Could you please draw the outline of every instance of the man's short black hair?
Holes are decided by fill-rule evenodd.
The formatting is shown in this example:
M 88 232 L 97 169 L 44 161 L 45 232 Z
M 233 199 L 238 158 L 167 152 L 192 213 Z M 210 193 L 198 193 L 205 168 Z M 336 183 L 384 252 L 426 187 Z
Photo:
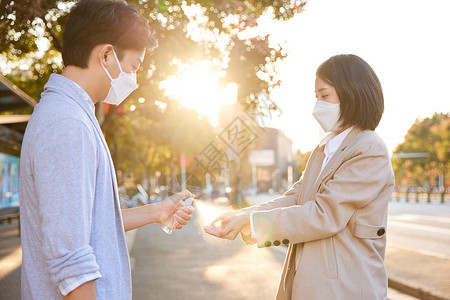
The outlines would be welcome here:
M 88 67 L 88 62 L 92 49 L 99 44 L 110 44 L 114 46 L 119 56 L 121 50 L 132 49 L 140 50 L 156 48 L 157 41 L 153 34 L 148 22 L 139 11 L 137 7 L 122 0 L 81 0 L 71 9 L 63 36 L 63 48 L 62 55 L 65 66 L 72 65 L 84 68 Z
M 316 76 L 320 78 L 335 88 L 340 102 L 340 119 L 342 122 L 342 126 L 355 126 L 363 130 L 369 129 L 374 131 L 381 119 L 384 109 L 384 99 L 381 84 L 377 76 L 369 64 L 359 57 L 351 54 L 345 54 L 343 55 L 337 55 L 330 58 L 321 64 L 317 70 Z

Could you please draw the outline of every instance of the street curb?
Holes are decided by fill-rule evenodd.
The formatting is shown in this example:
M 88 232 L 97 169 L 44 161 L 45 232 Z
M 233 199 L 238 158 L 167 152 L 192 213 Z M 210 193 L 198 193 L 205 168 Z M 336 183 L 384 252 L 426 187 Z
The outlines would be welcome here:
M 395 277 L 389 276 L 388 281 L 388 286 L 402 293 L 415 297 L 419 299 L 428 300 L 450 300 L 450 298 L 445 298 L 441 296 L 436 295 L 431 291 L 420 288 L 414 287 L 410 285 L 404 281 L 399 280 Z

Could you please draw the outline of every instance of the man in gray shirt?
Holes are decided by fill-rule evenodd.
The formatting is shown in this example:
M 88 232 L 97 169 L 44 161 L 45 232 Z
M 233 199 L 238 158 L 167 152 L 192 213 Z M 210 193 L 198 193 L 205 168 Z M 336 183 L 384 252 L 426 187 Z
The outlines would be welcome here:
M 124 232 L 152 223 L 163 223 L 173 215 L 175 228 L 179 229 L 190 220 L 193 207 L 176 210 L 183 198 L 193 196 L 187 191 L 181 192 L 159 203 L 126 210 L 120 210 L 115 172 L 107 145 L 94 113 L 94 104 L 101 100 L 118 106 L 136 87 L 136 71 L 142 62 L 146 50 L 155 47 L 157 43 L 149 28 L 148 23 L 134 6 L 123 1 L 105 0 L 82 0 L 71 9 L 63 39 L 63 59 L 66 67 L 62 75 L 52 74 L 28 124 L 22 145 L 20 172 L 20 200 L 23 259 L 22 276 L 22 299 L 131 299 L 131 281 L 129 261 Z

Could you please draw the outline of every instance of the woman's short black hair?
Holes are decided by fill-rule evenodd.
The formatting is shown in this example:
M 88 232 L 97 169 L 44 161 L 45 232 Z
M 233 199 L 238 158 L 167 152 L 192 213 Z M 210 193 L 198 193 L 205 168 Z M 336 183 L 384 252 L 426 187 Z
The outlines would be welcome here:
M 340 119 L 343 127 L 348 125 L 358 127 L 363 130 L 369 129 L 374 131 L 381 119 L 384 109 L 384 99 L 381 84 L 377 76 L 369 64 L 359 57 L 351 54 L 345 54 L 343 55 L 337 55 L 330 58 L 321 64 L 317 70 L 316 76 L 320 78 L 335 88 L 340 102 Z
M 114 46 L 119 56 L 121 51 L 128 49 L 134 49 L 138 50 L 151 49 L 157 46 L 157 42 L 147 20 L 142 16 L 137 7 L 122 0 L 81 0 L 71 9 L 63 36 L 63 46 L 62 55 L 65 66 L 72 65 L 84 68 L 88 67 L 88 62 L 92 49 L 99 44 L 110 44 Z

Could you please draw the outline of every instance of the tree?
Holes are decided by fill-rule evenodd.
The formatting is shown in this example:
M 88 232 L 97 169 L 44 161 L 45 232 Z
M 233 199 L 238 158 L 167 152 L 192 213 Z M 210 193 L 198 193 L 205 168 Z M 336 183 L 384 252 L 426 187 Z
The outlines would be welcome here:
M 435 113 L 431 118 L 417 119 L 408 131 L 405 137 L 405 141 L 397 146 L 394 153 L 428 153 L 429 157 L 415 158 L 393 158 L 392 162 L 397 184 L 406 185 L 415 185 L 420 187 L 437 186 L 439 181 L 439 175 L 443 176 L 444 181 L 444 185 L 449 186 L 450 182 L 450 114 L 439 113 Z
M 145 99 L 140 98 L 136 104 L 132 104 L 131 109 L 114 114 L 110 121 L 115 124 L 106 129 L 105 134 L 108 138 L 108 144 L 117 170 L 126 177 L 133 177 L 138 183 L 151 179 L 153 174 L 159 171 L 163 174 L 171 174 L 171 166 L 178 166 L 180 154 L 184 153 L 190 161 L 215 136 L 215 132 L 206 119 L 199 119 L 198 113 L 194 110 L 185 108 L 175 101 L 146 103 Z M 192 164 L 187 170 L 201 180 L 203 175 Z
M 141 71 L 141 83 L 151 87 L 153 98 L 160 98 L 159 82 L 175 72 L 179 62 L 190 63 L 200 60 L 208 59 L 214 62 L 217 68 L 226 72 L 225 82 L 236 82 L 239 87 L 239 100 L 244 101 L 277 82 L 275 74 L 269 74 L 272 64 L 286 55 L 280 45 L 270 45 L 268 36 L 248 33 L 247 29 L 257 27 L 257 18 L 266 13 L 277 19 L 288 19 L 303 9 L 305 2 L 296 0 L 258 1 L 224 0 L 204 1 L 192 0 L 188 1 L 160 0 L 152 1 L 135 0 L 129 1 L 139 6 L 145 16 L 149 18 L 159 40 L 159 46 L 152 55 L 148 56 Z M 33 0 L 11 1 L 0 1 L 0 48 L 3 58 L 12 63 L 12 71 L 8 76 L 13 82 L 37 99 L 50 73 L 61 71 L 62 65 L 60 53 L 62 49 L 61 37 L 69 10 L 76 1 L 50 0 Z M 44 54 L 39 50 L 38 43 L 49 45 Z M 260 79 L 264 72 L 267 76 L 267 81 Z
M 2 72 L 15 84 L 29 94 L 33 98 L 38 99 L 44 85 L 47 81 L 50 74 L 54 72 L 60 72 L 62 68 L 61 52 L 62 48 L 62 31 L 67 19 L 69 9 L 71 6 L 69 2 L 50 0 L 35 1 L 33 0 L 22 0 L 18 1 L 0 1 L 0 51 L 2 60 L 7 66 Z M 39 50 L 38 44 L 47 48 L 45 52 Z
M 309 151 L 305 153 L 303 153 L 299 150 L 297 150 L 294 156 L 295 166 L 295 172 L 297 172 L 300 174 L 302 174 L 306 168 L 306 165 L 308 161 L 311 154 L 311 151 Z
M 191 64 L 205 60 L 211 61 L 218 72 L 223 75 L 223 85 L 232 82 L 238 85 L 238 101 L 246 106 L 256 101 L 256 95 L 263 91 L 270 93 L 271 87 L 279 84 L 276 72 L 276 62 L 284 58 L 286 54 L 280 45 L 272 45 L 268 35 L 257 31 L 258 19 L 264 14 L 269 15 L 274 19 L 285 20 L 302 11 L 306 1 L 292 0 L 259 1 L 251 0 L 215 0 L 211 1 L 199 0 L 129 0 L 140 8 L 144 15 L 149 19 L 160 44 L 150 55 L 146 55 L 142 68 L 138 72 L 138 79 L 141 88 L 131 95 L 119 108 L 113 107 L 109 108 L 102 126 L 111 149 L 115 164 L 125 168 L 136 167 L 136 159 L 148 161 L 147 169 L 152 170 L 156 161 L 166 166 L 163 157 L 174 149 L 164 130 L 170 130 L 166 114 L 159 109 L 157 103 L 165 103 L 168 107 L 173 107 L 171 101 L 160 87 L 161 82 L 178 72 L 180 65 Z M 63 66 L 61 57 L 62 43 L 62 35 L 68 14 L 75 1 L 61 0 L 25 0 L 17 1 L 5 0 L 0 2 L 0 54 L 6 68 L 1 71 L 13 82 L 37 100 L 50 73 L 62 71 Z M 145 121 L 145 125 L 139 126 L 132 124 L 133 120 Z M 152 143 L 138 135 L 150 136 Z M 199 118 L 193 117 L 190 126 Z M 144 99 L 144 103 L 138 103 L 139 99 Z M 196 133 L 202 135 L 203 129 Z M 125 112 L 118 115 L 118 110 Z M 131 112 L 132 105 L 136 109 Z

